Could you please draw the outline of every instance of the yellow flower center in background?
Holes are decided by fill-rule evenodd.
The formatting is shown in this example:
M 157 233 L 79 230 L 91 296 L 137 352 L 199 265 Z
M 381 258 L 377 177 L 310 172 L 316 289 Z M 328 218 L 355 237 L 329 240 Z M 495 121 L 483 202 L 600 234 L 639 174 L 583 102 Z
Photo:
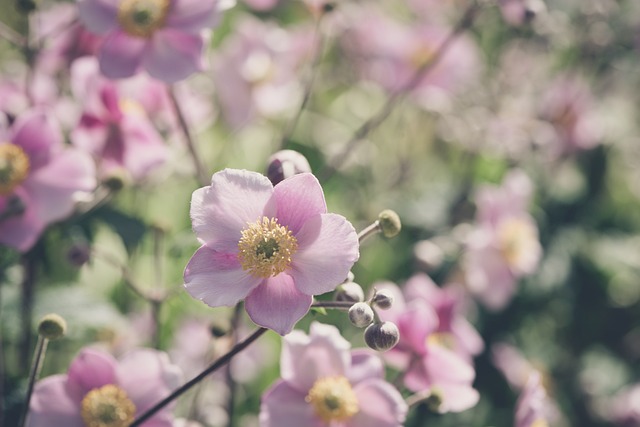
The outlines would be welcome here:
M 549 427 L 549 425 L 546 420 L 540 418 L 536 420 L 531 424 L 531 427 Z
M 343 376 L 337 376 L 333 377 L 326 377 L 318 379 L 310 390 L 305 400 L 314 407 L 316 415 L 325 422 L 340 421 L 344 421 L 349 419 L 359 411 L 359 406 L 357 398 L 348 380 Z
M 264 217 L 254 223 L 250 223 L 242 232 L 242 236 L 238 244 L 239 258 L 243 269 L 249 271 L 256 277 L 266 278 L 274 276 L 286 270 L 289 266 L 293 255 L 297 250 L 297 241 L 288 228 L 279 224 L 277 219 Z
M 507 262 L 513 268 L 520 269 L 524 268 L 529 263 L 529 259 L 536 250 L 539 244 L 537 231 L 530 222 L 522 219 L 515 218 L 507 220 L 498 227 L 498 240 L 501 251 Z
M 12 193 L 15 188 L 27 178 L 30 167 L 29 159 L 25 152 L 17 145 L 9 143 L 0 144 L 0 195 L 5 196 Z
M 129 35 L 137 37 L 149 38 L 156 30 L 164 25 L 169 11 L 170 4 L 170 0 L 121 0 L 118 9 L 118 21 L 123 30 Z
M 435 345 L 452 350 L 455 348 L 455 340 L 454 336 L 450 333 L 446 332 L 435 332 L 428 335 L 426 341 L 428 345 Z
M 435 53 L 435 51 L 432 46 L 426 44 L 422 44 L 411 52 L 409 59 L 410 63 L 417 69 L 424 66 L 429 62 L 432 61 Z
M 128 427 L 134 420 L 136 408 L 123 389 L 111 384 L 95 389 L 91 390 L 83 399 L 81 403 L 81 415 L 86 427 Z

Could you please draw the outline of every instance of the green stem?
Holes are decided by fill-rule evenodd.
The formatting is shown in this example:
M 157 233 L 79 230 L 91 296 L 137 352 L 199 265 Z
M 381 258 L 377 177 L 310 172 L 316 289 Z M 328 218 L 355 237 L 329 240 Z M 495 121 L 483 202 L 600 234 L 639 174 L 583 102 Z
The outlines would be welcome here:
M 49 340 L 39 335 L 34 356 L 32 363 L 25 402 L 19 426 L 24 427 L 27 417 L 29 409 L 31 397 L 32 395 L 35 383 L 40 374 L 48 343 Z

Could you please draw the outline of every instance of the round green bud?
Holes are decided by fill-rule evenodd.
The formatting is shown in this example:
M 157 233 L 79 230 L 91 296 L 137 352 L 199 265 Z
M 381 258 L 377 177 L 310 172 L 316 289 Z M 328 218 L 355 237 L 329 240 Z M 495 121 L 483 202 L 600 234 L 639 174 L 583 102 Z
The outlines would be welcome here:
M 436 387 L 432 387 L 430 395 L 424 401 L 427 407 L 432 411 L 436 413 L 440 411 L 441 406 L 443 402 L 443 395 L 441 390 Z
M 51 340 L 55 340 L 60 338 L 64 336 L 66 332 L 67 327 L 66 322 L 62 317 L 57 314 L 51 313 L 53 314 L 48 314 L 42 317 L 38 325 L 38 334 L 44 338 Z
M 399 330 L 395 324 L 387 321 L 388 322 L 376 323 L 369 325 L 365 331 L 364 336 L 367 346 L 377 351 L 386 351 L 394 347 L 399 342 Z
M 385 237 L 390 238 L 396 236 L 400 232 L 401 228 L 401 222 L 400 218 L 396 212 L 392 210 L 387 209 L 380 212 L 378 218 L 378 222 L 382 233 Z
M 110 175 L 103 180 L 102 184 L 112 192 L 117 192 L 121 190 L 129 184 L 129 178 L 126 171 L 118 169 L 111 172 Z

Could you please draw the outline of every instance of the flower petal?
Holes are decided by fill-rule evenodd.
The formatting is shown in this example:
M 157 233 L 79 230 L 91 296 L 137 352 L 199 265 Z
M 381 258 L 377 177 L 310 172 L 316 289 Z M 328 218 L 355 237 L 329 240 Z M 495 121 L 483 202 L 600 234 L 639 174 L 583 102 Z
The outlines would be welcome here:
M 116 383 L 116 372 L 117 362 L 110 354 L 90 348 L 85 348 L 75 357 L 70 366 L 68 373 L 68 392 L 75 398 L 80 401 L 85 394 L 91 390 L 108 384 L 112 384 Z
M 299 247 L 290 267 L 290 273 L 294 280 L 297 288 L 303 293 L 310 295 L 316 295 L 331 291 L 346 278 L 350 270 L 359 257 L 359 246 L 357 234 L 350 222 L 340 215 L 330 213 L 318 215 L 307 220 L 301 229 L 296 235 Z
M 5 212 L 11 197 L 18 197 L 20 201 L 25 207 L 25 211 L 19 215 L 13 215 L 1 221 L 0 222 L 0 243 L 10 246 L 22 252 L 29 250 L 36 242 L 45 226 L 39 218 L 33 206 L 31 197 L 24 188 L 19 187 L 8 197 L 0 196 L 0 212 Z
M 239 301 L 245 298 L 262 280 L 253 276 L 242 269 L 236 255 L 217 252 L 206 246 L 201 246 L 194 254 L 186 266 L 184 273 L 184 285 L 187 291 L 191 296 L 204 302 L 211 307 L 224 306 L 233 306 Z
M 37 382 L 34 388 L 30 403 L 30 407 L 26 425 L 29 427 L 48 427 L 53 425 L 57 426 L 74 427 L 83 427 L 84 423 L 80 415 L 80 399 L 75 399 L 66 391 L 67 379 L 67 375 L 53 375 Z
M 259 418 L 261 427 L 323 427 L 324 425 L 319 418 L 316 417 L 312 406 L 305 401 L 306 393 L 303 393 L 293 388 L 284 381 L 280 381 L 275 384 L 263 395 Z
M 292 331 L 294 326 L 309 310 L 312 300 L 311 296 L 300 293 L 296 288 L 292 279 L 289 275 L 282 273 L 276 276 L 266 279 L 248 295 L 245 301 L 245 308 L 250 317 L 256 324 L 273 330 L 281 335 L 285 335 Z
M 140 349 L 128 353 L 121 359 L 116 371 L 117 383 L 127 394 L 136 407 L 136 414 L 140 415 L 165 397 L 178 386 L 182 379 L 182 373 L 178 367 L 170 363 L 168 357 L 165 353 L 149 349 Z M 153 419 L 171 419 L 171 404 L 155 415 Z
M 469 384 L 456 384 L 448 383 L 446 384 L 437 384 L 436 386 L 443 396 L 443 402 L 438 412 L 442 413 L 449 412 L 461 412 L 471 408 L 477 404 L 479 400 L 479 393 Z
M 149 49 L 145 54 L 142 62 L 144 67 L 151 76 L 168 83 L 173 83 L 184 79 L 203 68 L 202 61 L 202 57 L 204 44 L 203 37 L 199 34 L 191 34 L 167 28 L 158 31 L 154 34 L 150 42 Z
M 105 76 L 114 79 L 129 77 L 135 74 L 140 67 L 144 53 L 148 45 L 148 41 L 142 38 L 130 36 L 122 31 L 116 31 L 105 36 L 99 50 L 98 55 L 100 70 Z
M 278 183 L 274 188 L 273 196 L 277 208 L 277 212 L 276 216 L 279 223 L 288 227 L 295 236 L 307 220 L 319 214 L 327 213 L 327 209 L 322 188 L 316 177 L 309 173 L 304 173 L 293 176 Z
M 390 384 L 380 379 L 372 379 L 361 382 L 354 387 L 354 391 L 359 401 L 359 411 L 348 423 L 349 427 L 400 427 L 405 420 L 408 409 L 407 405 L 398 391 Z
M 117 19 L 119 0 L 79 0 L 77 4 L 80 19 L 86 28 L 90 31 L 99 34 L 103 34 L 110 30 L 117 28 L 118 24 Z
M 384 379 L 384 365 L 381 359 L 374 352 L 367 349 L 359 349 L 351 351 L 351 366 L 346 374 L 349 380 L 352 384 L 356 384 L 367 379 L 376 378 Z
M 436 313 L 433 308 L 421 300 L 413 300 L 407 307 L 397 320 L 397 324 L 400 334 L 400 341 L 399 345 L 404 349 L 418 355 L 425 355 L 426 347 L 427 337 L 437 329 L 438 323 L 438 318 Z
M 280 366 L 281 376 L 290 385 L 306 395 L 317 379 L 330 376 L 347 375 L 350 370 L 351 356 L 349 352 L 351 344 L 341 336 L 339 330 L 334 326 L 313 322 L 311 327 L 309 336 L 300 331 L 294 331 L 285 337 L 282 349 Z
M 54 122 L 50 116 L 40 111 L 33 111 L 22 115 L 18 118 L 11 128 L 11 133 L 8 138 L 12 143 L 18 145 L 28 155 L 30 164 L 30 170 L 34 171 L 47 163 L 54 152 L 62 148 L 62 134 L 60 129 L 56 122 Z
M 266 177 L 258 173 L 241 170 L 227 169 L 214 174 L 210 186 L 201 188 L 193 192 L 190 212 L 193 229 L 198 239 L 214 250 L 230 253 L 237 252 L 237 247 L 241 237 L 241 232 L 248 224 L 256 221 L 262 216 L 265 206 L 270 198 L 274 187 Z
M 174 0 L 170 14 L 166 22 L 166 26 L 174 29 L 178 29 L 192 33 L 196 33 L 203 29 L 214 27 L 218 22 L 220 14 L 218 11 L 218 1 L 188 0 Z
M 126 115 L 120 123 L 123 137 L 126 142 L 124 148 L 124 166 L 136 181 L 142 179 L 154 168 L 165 162 L 169 155 L 169 152 L 160 135 L 147 118 L 138 116 Z

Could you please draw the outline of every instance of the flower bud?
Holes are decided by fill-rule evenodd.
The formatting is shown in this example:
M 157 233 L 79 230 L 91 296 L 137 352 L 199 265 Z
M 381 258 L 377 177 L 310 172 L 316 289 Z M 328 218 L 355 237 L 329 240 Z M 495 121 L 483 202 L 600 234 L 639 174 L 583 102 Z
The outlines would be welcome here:
M 341 284 L 337 287 L 334 296 L 335 301 L 354 302 L 360 302 L 364 301 L 364 292 L 361 286 L 354 282 L 349 282 Z
M 373 309 L 367 303 L 361 302 L 356 303 L 349 309 L 348 314 L 351 323 L 360 328 L 367 327 L 365 326 L 370 325 L 373 320 L 374 316 Z
M 378 307 L 383 310 L 389 309 L 392 305 L 394 301 L 393 295 L 387 290 L 382 290 L 376 291 L 372 303 Z
M 429 409 L 434 412 L 439 412 L 443 402 L 443 395 L 441 390 L 436 387 L 432 387 L 430 394 L 425 400 L 424 402 Z
M 385 237 L 390 238 L 396 236 L 400 232 L 401 228 L 401 221 L 398 215 L 394 210 L 386 209 L 379 213 L 378 219 L 379 225 L 382 233 Z
M 378 351 L 386 351 L 394 347 L 399 342 L 399 330 L 395 324 L 387 321 L 388 322 L 377 323 L 369 325 L 365 331 L 364 338 L 367 345 L 371 348 Z
M 306 158 L 301 154 L 292 150 L 282 150 L 273 154 L 268 161 L 267 176 L 274 186 L 275 185 L 285 179 L 300 173 L 311 172 L 311 168 Z
M 355 278 L 355 276 L 352 271 L 349 271 L 347 277 L 347 278 L 344 283 L 351 282 L 353 282 Z
M 111 172 L 110 175 L 103 180 L 102 185 L 108 189 L 113 192 L 117 192 L 123 189 L 129 182 L 129 178 L 126 171 L 118 169 Z
M 42 317 L 38 325 L 38 334 L 44 338 L 51 340 L 55 340 L 64 336 L 66 332 L 67 327 L 66 322 L 62 317 L 57 314 L 48 314 Z
M 89 261 L 91 253 L 91 249 L 88 242 L 75 242 L 67 251 L 67 259 L 70 264 L 75 267 L 81 267 Z

